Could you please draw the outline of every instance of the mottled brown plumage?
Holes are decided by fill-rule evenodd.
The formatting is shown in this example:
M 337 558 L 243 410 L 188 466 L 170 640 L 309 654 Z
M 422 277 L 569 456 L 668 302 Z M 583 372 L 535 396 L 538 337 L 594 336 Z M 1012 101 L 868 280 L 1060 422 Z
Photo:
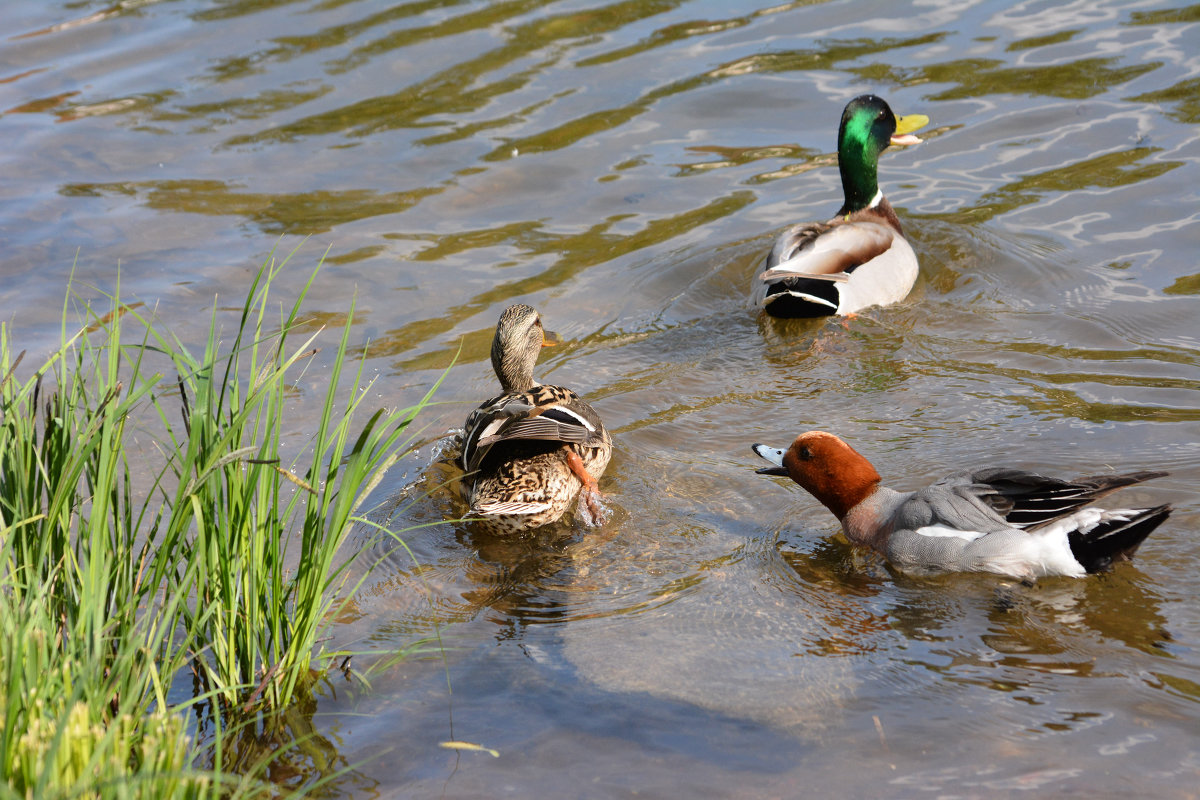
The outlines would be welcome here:
M 536 310 L 526 305 L 514 305 L 505 310 L 498 324 L 491 351 L 492 363 L 504 393 L 482 404 L 467 418 L 459 462 L 467 474 L 461 482 L 473 516 L 482 519 L 480 524 L 498 533 L 515 533 L 558 521 L 578 495 L 580 516 L 591 525 L 601 521 L 604 515 L 596 482 L 606 469 L 612 450 L 611 439 L 596 411 L 569 388 L 534 383 L 533 370 L 540 348 L 552 344 Z

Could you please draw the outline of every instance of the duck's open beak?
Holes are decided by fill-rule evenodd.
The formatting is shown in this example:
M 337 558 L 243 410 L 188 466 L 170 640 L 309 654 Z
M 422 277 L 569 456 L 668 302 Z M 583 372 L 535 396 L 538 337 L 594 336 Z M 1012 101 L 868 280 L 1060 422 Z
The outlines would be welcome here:
M 543 336 L 542 347 L 551 347 L 562 343 L 562 337 L 558 333 L 551 331 L 543 330 Z
M 755 470 L 757 474 L 781 476 L 787 476 L 787 471 L 782 462 L 785 451 L 780 449 L 757 443 L 752 446 L 753 451 L 761 457 L 771 462 L 774 466 L 770 467 L 766 467 Z
M 929 123 L 929 119 L 926 115 L 918 114 L 913 114 L 901 117 L 896 116 L 896 129 L 890 140 L 890 145 L 911 145 L 918 144 L 921 140 L 916 136 L 912 135 L 912 132 L 920 129 Z

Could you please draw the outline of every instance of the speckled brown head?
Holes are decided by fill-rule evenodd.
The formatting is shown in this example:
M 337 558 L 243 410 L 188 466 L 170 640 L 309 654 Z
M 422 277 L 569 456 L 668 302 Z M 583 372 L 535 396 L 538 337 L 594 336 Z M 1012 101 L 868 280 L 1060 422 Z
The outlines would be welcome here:
M 874 492 L 882 479 L 868 460 L 835 435 L 819 431 L 812 431 L 799 435 L 786 451 L 759 444 L 753 446 L 754 452 L 777 466 L 756 470 L 761 474 L 788 476 L 815 497 L 840 519 L 851 509 Z
M 505 393 L 525 392 L 534 386 L 533 371 L 541 347 L 553 345 L 558 338 L 555 334 L 545 331 L 538 312 L 528 305 L 516 304 L 505 309 L 499 320 L 491 349 L 491 358 L 494 370 Z

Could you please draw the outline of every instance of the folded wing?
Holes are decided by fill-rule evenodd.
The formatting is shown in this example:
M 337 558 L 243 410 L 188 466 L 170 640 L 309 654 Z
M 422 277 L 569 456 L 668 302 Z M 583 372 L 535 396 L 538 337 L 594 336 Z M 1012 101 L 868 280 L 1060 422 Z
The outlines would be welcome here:
M 533 440 L 598 447 L 603 443 L 604 438 L 598 425 L 589 419 L 583 411 L 572 407 L 585 405 L 569 390 L 563 390 L 568 396 L 556 397 L 538 405 L 531 404 L 527 395 L 503 397 L 476 410 L 467 421 L 462 457 L 465 470 L 470 472 L 478 469 L 490 452 L 508 442 Z
M 757 277 L 761 280 L 770 283 L 792 278 L 820 279 L 841 282 L 847 281 L 849 274 L 857 267 L 889 251 L 898 233 L 888 225 L 867 221 L 836 223 L 812 223 L 790 229 L 781 235 L 768 262 L 768 268 Z

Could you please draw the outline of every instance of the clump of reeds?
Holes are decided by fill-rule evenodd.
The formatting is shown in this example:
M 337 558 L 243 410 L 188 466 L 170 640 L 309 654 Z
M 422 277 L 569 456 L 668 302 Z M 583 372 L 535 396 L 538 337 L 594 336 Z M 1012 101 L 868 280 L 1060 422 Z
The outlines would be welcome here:
M 356 587 L 345 585 L 353 557 L 340 547 L 360 518 L 361 505 L 391 463 L 411 446 L 410 424 L 431 395 L 400 411 L 365 410 L 362 361 L 350 358 L 351 308 L 341 332 L 320 417 L 301 457 L 284 464 L 279 457 L 294 372 L 313 349 L 320 332 L 292 345 L 309 282 L 290 308 L 270 316 L 269 288 L 281 265 L 268 262 L 250 287 L 229 339 L 224 339 L 215 303 L 204 348 L 195 353 L 152 316 L 113 297 L 105 314 L 86 309 L 75 330 L 68 326 L 72 305 L 64 305 L 61 345 L 25 378 L 8 329 L 0 325 L 0 642 L 0 793 L 22 796 L 198 796 L 238 794 L 253 785 L 221 775 L 224 736 L 256 716 L 258 725 L 287 709 L 334 657 L 319 645 L 322 627 Z M 207 753 L 186 730 L 183 707 L 205 718 Z M 341 386 L 345 364 L 359 364 L 348 387 Z

